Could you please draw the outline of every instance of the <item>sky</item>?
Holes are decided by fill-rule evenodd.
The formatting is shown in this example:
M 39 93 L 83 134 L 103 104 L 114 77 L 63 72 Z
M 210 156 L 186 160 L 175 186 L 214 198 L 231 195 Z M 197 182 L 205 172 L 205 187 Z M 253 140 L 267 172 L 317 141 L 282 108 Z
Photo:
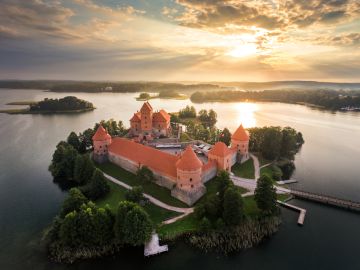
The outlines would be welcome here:
M 73 80 L 156 81 L 261 81 L 288 80 L 310 80 L 344 82 L 360 82 L 360 0 L 147 0 L 130 0 L 126 1 L 106 0 L 0 0 L 0 79 L 69 79 Z

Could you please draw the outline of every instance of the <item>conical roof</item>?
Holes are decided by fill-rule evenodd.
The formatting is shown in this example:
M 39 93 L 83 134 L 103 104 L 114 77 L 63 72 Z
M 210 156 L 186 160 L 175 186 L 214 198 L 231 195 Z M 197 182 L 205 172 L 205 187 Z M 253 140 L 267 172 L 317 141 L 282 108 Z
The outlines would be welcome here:
M 235 132 L 232 136 L 232 140 L 233 139 L 241 141 L 248 141 L 249 139 L 249 135 L 248 133 L 244 128 L 242 124 L 240 126 Z
M 213 155 L 221 157 L 224 157 L 228 155 L 231 151 L 226 145 L 225 143 L 221 142 L 216 142 L 215 144 L 208 153 L 209 155 Z
M 196 155 L 193 150 L 191 146 L 187 146 L 187 147 L 176 164 L 177 169 L 184 170 L 196 170 L 202 167 L 203 165 L 202 163 Z
M 92 136 L 93 141 L 103 141 L 109 139 L 111 139 L 111 137 L 108 133 L 103 127 L 101 124 L 100 124 L 98 128 L 93 137 Z

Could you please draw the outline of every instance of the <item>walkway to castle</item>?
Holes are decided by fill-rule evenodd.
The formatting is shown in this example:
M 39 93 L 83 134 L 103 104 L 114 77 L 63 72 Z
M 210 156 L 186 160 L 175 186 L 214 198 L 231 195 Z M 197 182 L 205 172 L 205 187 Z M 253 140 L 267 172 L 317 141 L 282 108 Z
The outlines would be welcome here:
M 153 204 L 165 209 L 184 214 L 179 217 L 182 217 L 189 214 L 193 212 L 195 210 L 192 208 L 185 208 L 175 207 L 167 204 L 159 200 L 148 194 L 144 193 L 143 192 L 144 197 L 148 199 Z M 114 183 L 123 187 L 127 189 L 131 189 L 133 188 L 129 185 L 105 173 L 104 172 L 104 176 L 109 180 Z M 175 221 L 178 219 L 174 218 Z

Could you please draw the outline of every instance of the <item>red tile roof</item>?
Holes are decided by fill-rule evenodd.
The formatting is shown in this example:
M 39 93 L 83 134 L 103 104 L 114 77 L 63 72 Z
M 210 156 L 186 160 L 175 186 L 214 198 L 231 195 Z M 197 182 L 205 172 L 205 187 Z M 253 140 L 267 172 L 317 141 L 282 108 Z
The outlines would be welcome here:
M 141 108 L 140 112 L 141 111 L 152 111 L 153 109 L 149 102 L 145 102 Z
M 141 113 L 139 112 L 135 113 L 134 113 L 133 117 L 129 120 L 132 122 L 140 122 L 141 120 Z
M 208 153 L 209 155 L 213 155 L 221 157 L 225 157 L 232 153 L 233 151 L 233 150 L 228 148 L 225 143 L 221 142 L 216 142 L 214 146 L 212 148 Z
M 148 167 L 152 170 L 157 171 L 176 178 L 176 167 L 175 165 L 178 159 L 178 157 L 174 155 L 158 150 L 154 148 L 137 143 L 123 138 L 113 138 L 112 142 L 109 147 L 108 151 L 126 158 L 134 162 L 139 163 Z
M 187 146 L 187 147 L 183 153 L 182 154 L 179 160 L 177 161 L 176 166 L 178 169 L 183 170 L 196 170 L 202 167 L 204 165 L 203 164 L 196 155 L 191 146 Z
M 94 141 L 103 141 L 109 139 L 111 139 L 111 137 L 108 133 L 103 127 L 101 124 L 100 124 L 97 130 L 93 136 L 92 139 Z
M 242 124 L 240 126 L 235 132 L 232 136 L 232 140 L 233 139 L 240 141 L 248 141 L 249 139 L 249 135 L 248 133 L 244 128 Z
M 153 121 L 158 122 L 169 122 L 170 120 L 170 115 L 165 111 L 164 110 L 160 110 L 160 111 L 153 114 Z

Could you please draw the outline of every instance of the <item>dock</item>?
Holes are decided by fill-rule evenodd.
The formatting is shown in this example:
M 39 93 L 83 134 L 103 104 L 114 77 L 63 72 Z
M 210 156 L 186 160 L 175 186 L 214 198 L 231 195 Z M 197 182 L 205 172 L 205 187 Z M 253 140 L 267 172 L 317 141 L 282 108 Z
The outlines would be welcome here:
M 277 202 L 278 204 L 290 209 L 294 210 L 300 213 L 299 214 L 299 215 L 297 223 L 300 225 L 303 225 L 304 223 L 305 218 L 306 214 L 306 209 L 301 208 L 291 204 L 277 200 Z
M 145 244 L 144 249 L 144 256 L 146 257 L 159 254 L 164 252 L 168 251 L 168 245 L 163 245 L 161 246 L 160 247 L 158 234 L 154 233 L 153 233 L 151 238 L 149 242 Z
M 304 199 L 321 203 L 351 210 L 356 211 L 360 211 L 360 202 L 356 202 L 349 200 L 342 199 L 326 195 L 317 194 L 304 191 L 297 190 L 291 189 L 290 192 L 293 196 Z
M 285 180 L 277 181 L 276 183 L 280 185 L 290 184 L 295 183 L 299 182 L 298 181 L 294 179 L 289 179 L 291 180 Z

